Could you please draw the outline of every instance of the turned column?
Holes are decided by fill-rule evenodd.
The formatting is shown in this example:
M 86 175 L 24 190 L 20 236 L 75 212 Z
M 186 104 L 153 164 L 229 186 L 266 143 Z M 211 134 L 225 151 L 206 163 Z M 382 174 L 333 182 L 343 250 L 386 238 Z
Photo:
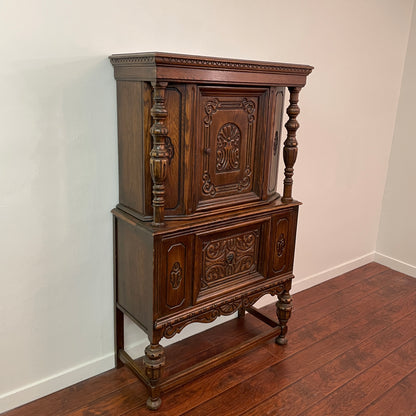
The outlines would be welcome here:
M 150 385 L 150 395 L 146 403 L 147 407 L 151 410 L 156 410 L 161 406 L 160 389 L 159 382 L 161 375 L 162 368 L 165 363 L 165 359 L 164 350 L 162 346 L 158 344 L 151 344 L 145 348 L 145 352 L 144 363 L 146 375 L 149 381 Z
M 283 195 L 282 200 L 283 203 L 288 203 L 293 201 L 292 194 L 293 177 L 294 171 L 293 167 L 295 163 L 297 155 L 297 149 L 296 132 L 299 127 L 299 124 L 296 118 L 300 112 L 300 110 L 297 104 L 299 93 L 301 89 L 300 87 L 288 87 L 290 94 L 290 99 L 289 97 L 290 104 L 287 111 L 289 118 L 285 125 L 287 132 L 287 138 L 284 143 L 283 156 L 285 167 L 284 174 L 285 174 Z
M 169 152 L 166 143 L 166 139 L 168 134 L 168 130 L 165 124 L 164 124 L 168 114 L 165 105 L 165 93 L 168 82 L 152 82 L 153 90 L 153 105 L 151 109 L 151 115 L 154 122 L 151 127 L 150 132 L 153 138 L 153 147 L 150 153 L 150 169 L 153 182 L 153 198 L 152 202 L 153 210 L 153 225 L 160 226 L 164 224 L 165 186 L 165 182 L 167 174 L 167 169 L 169 157 Z
M 279 322 L 281 329 L 279 336 L 275 340 L 277 344 L 282 345 L 287 344 L 287 340 L 286 336 L 287 330 L 287 323 L 291 315 L 292 307 L 292 300 L 291 296 L 289 292 L 291 286 L 291 282 L 287 282 L 285 288 L 278 296 L 278 302 L 276 302 L 276 312 Z

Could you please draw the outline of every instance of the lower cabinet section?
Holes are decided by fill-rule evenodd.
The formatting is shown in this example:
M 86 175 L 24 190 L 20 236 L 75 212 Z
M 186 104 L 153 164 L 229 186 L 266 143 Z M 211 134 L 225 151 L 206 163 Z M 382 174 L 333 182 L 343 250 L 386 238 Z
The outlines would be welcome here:
M 118 209 L 114 210 L 115 252 L 116 320 L 116 346 L 118 353 L 118 364 L 125 363 L 154 391 L 151 371 L 158 372 L 164 363 L 163 348 L 159 343 L 162 338 L 172 338 L 188 325 L 195 322 L 205 323 L 214 321 L 217 317 L 238 312 L 240 319 L 247 312 L 262 320 L 272 329 L 255 337 L 244 344 L 198 364 L 192 373 L 187 371 L 168 378 L 159 385 L 162 390 L 173 388 L 194 375 L 223 361 L 274 336 L 277 344 L 286 344 L 287 323 L 292 309 L 290 292 L 293 264 L 298 206 L 295 204 L 257 209 L 236 217 L 229 216 L 215 222 L 199 220 L 185 224 L 178 222 L 163 228 L 153 228 Z M 146 349 L 142 368 L 124 351 L 123 336 L 123 315 L 127 315 L 147 332 L 150 344 Z M 265 294 L 277 295 L 276 312 L 278 322 L 263 315 L 252 306 Z
M 229 299 L 233 299 L 231 304 L 236 305 L 244 298 L 257 299 L 272 290 L 281 277 L 285 279 L 292 274 L 298 205 L 287 207 L 225 220 L 217 223 L 200 223 L 177 230 L 166 229 L 161 231 L 153 232 L 150 225 L 143 227 L 139 221 L 119 211 L 115 210 L 116 268 L 117 305 L 147 331 L 155 330 L 155 321 L 183 320 L 186 326 L 190 315 L 199 315 L 203 310 L 205 315 L 216 308 L 219 314 L 233 313 L 238 307 L 230 307 Z M 228 306 L 221 301 L 227 299 Z

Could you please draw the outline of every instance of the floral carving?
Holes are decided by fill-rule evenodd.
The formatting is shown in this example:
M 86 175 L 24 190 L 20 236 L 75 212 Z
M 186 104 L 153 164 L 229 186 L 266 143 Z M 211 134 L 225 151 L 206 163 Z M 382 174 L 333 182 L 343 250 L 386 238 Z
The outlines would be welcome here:
M 251 272 L 255 271 L 257 267 L 257 263 L 259 236 L 258 230 L 255 230 L 222 239 L 206 242 L 203 252 L 203 270 L 201 280 L 201 289 L 207 288 L 212 284 L 222 279 L 245 272 Z
M 240 155 L 241 133 L 239 127 L 233 123 L 225 123 L 220 129 L 217 136 L 216 147 L 216 168 L 217 172 L 229 171 L 239 169 L 240 163 Z
M 179 287 L 182 280 L 182 269 L 179 262 L 175 262 L 171 270 L 170 275 L 170 282 L 173 289 L 177 289 Z
M 283 233 L 281 233 L 278 240 L 276 245 L 276 249 L 278 257 L 281 257 L 283 253 L 284 249 L 286 245 L 286 241 Z

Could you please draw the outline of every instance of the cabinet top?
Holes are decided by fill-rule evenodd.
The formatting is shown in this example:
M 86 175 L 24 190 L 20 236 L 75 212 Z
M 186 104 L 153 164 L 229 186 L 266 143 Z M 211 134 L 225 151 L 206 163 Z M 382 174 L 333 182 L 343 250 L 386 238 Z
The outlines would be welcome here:
M 312 66 L 306 65 L 234 59 L 156 52 L 148 52 L 146 53 L 118 54 L 111 55 L 109 59 L 114 67 L 115 77 L 118 80 L 156 81 L 161 80 L 183 82 L 201 82 L 247 84 L 266 85 L 299 86 L 305 85 L 307 76 L 313 70 Z

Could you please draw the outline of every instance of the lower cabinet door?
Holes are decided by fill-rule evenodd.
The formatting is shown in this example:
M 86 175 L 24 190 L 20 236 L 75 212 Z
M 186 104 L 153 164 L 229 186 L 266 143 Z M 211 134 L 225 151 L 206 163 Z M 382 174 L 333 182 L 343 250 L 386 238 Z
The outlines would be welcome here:
M 268 245 L 270 230 L 270 217 L 264 219 L 247 222 L 243 225 L 224 227 L 220 230 L 201 232 L 196 233 L 195 244 L 194 302 L 197 303 L 211 297 L 217 297 L 237 289 L 266 279 L 267 275 L 267 265 L 265 261 L 265 253 Z
M 161 250 L 158 256 L 159 260 L 158 265 L 159 269 L 158 273 L 159 279 L 158 292 L 156 295 L 156 299 L 159 304 L 158 310 L 163 314 L 168 314 L 176 312 L 191 305 L 192 295 L 191 289 L 192 285 L 193 257 L 193 235 L 182 236 L 162 239 L 160 246 Z
M 293 270 L 294 251 L 296 234 L 297 214 L 298 208 L 297 206 L 292 209 L 280 212 L 272 216 L 272 221 L 271 240 L 269 257 L 270 261 L 270 265 L 269 269 L 270 277 L 289 272 Z

